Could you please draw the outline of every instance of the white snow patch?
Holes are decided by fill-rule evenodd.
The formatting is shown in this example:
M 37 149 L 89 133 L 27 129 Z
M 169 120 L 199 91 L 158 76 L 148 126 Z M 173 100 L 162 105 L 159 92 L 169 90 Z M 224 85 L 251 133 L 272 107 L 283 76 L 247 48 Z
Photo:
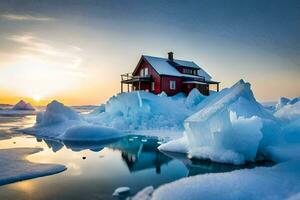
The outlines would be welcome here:
M 168 95 L 163 91 L 159 94 L 158 95 L 158 96 L 163 97 L 167 97 Z
M 186 137 L 181 137 L 183 138 L 176 139 L 160 145 L 158 148 L 161 151 L 167 151 L 179 153 L 188 153 L 189 151 L 188 142 Z
M 115 129 L 91 125 L 82 125 L 78 126 L 74 126 L 68 129 L 65 133 L 60 136 L 59 135 L 59 139 L 66 141 L 70 141 L 93 142 L 101 141 L 119 138 L 125 135 L 125 134 Z
M 284 106 L 278 110 L 274 113 L 275 117 L 276 117 L 284 122 L 289 121 L 295 120 L 300 118 L 300 101 L 297 101 L 292 104 L 288 104 Z
M 42 149 L 34 148 L 17 148 L 13 149 L 4 149 L 0 150 L 0 185 L 6 184 L 18 181 L 39 177 L 53 174 L 58 173 L 63 171 L 67 168 L 63 165 L 49 164 L 44 164 L 32 163 L 25 159 L 27 155 L 39 152 Z
M 130 188 L 128 187 L 120 187 L 116 189 L 112 195 L 115 196 L 121 196 L 128 195 L 130 192 Z
M 279 164 L 271 168 L 259 167 L 252 169 L 237 170 L 232 172 L 200 175 L 181 179 L 177 181 L 167 184 L 161 186 L 152 193 L 144 198 L 138 198 L 141 200 L 145 199 L 162 200 L 166 199 L 179 200 L 183 199 L 196 200 L 200 198 L 210 200 L 224 199 L 222 200 L 243 199 L 253 199 L 251 200 L 266 199 L 279 200 L 294 197 L 300 192 L 300 160 L 297 161 L 291 161 Z
M 130 199 L 132 200 L 151 200 L 151 196 L 154 190 L 153 186 L 149 186 L 147 187 L 146 187 L 142 190 L 137 193 L 133 198 Z

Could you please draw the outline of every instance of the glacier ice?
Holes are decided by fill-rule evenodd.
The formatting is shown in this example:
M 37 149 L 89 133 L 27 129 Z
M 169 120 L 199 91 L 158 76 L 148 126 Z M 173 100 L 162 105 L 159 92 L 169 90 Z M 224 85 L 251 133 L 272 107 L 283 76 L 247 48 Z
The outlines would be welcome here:
M 185 103 L 188 108 L 191 108 L 199 104 L 205 97 L 205 96 L 201 94 L 197 88 L 193 88 L 195 89 L 192 89 L 186 98 Z
M 87 120 L 92 123 L 97 124 L 103 126 L 111 127 L 124 130 L 146 130 L 150 129 L 154 130 L 175 129 L 183 129 L 183 123 L 184 119 L 190 115 L 193 111 L 189 109 L 185 106 L 184 101 L 179 100 L 175 100 L 171 97 L 163 96 L 165 95 L 159 96 L 148 92 L 140 91 L 125 93 L 121 93 L 117 95 L 112 97 L 106 102 L 105 107 L 105 111 L 95 115 L 88 116 Z
M 300 118 L 300 101 L 298 101 L 294 100 L 291 104 L 289 101 L 289 103 L 282 107 L 274 113 L 274 116 L 281 120 L 282 121 L 287 122 L 295 120 Z

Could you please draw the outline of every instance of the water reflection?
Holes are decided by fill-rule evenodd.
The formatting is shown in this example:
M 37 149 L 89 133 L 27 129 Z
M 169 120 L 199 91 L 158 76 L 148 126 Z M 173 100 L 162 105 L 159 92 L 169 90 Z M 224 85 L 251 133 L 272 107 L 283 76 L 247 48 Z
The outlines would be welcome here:
M 241 169 L 248 169 L 253 168 L 259 166 L 271 166 L 275 165 L 275 163 L 271 161 L 262 161 L 254 163 L 252 162 L 247 163 L 244 165 L 240 165 L 224 164 L 220 163 L 212 162 L 209 160 L 189 159 L 186 155 L 177 153 L 166 152 L 162 152 L 166 155 L 174 159 L 179 160 L 184 164 L 188 171 L 187 176 L 192 176 L 201 174 L 212 173 L 219 173 L 228 172 Z
M 59 142 L 54 140 L 44 139 L 44 141 L 50 149 L 52 149 L 53 152 L 56 152 L 63 148 L 64 146 L 63 144 Z
M 6 139 L 19 135 L 21 135 L 21 132 L 19 132 L 20 129 L 29 127 L 33 124 L 35 120 L 35 116 L 33 115 L 6 115 L 0 114 L 0 139 Z
M 130 136 L 120 140 L 117 142 L 110 145 L 110 148 L 115 149 L 121 151 L 121 155 L 123 160 L 126 164 L 130 172 L 135 172 L 147 169 L 155 168 L 158 175 L 161 171 L 161 166 L 171 161 L 171 158 L 161 153 L 157 148 L 159 146 L 157 138 L 147 138 L 143 136 Z
M 64 146 L 74 152 L 77 152 L 85 150 L 89 150 L 93 152 L 101 152 L 105 148 L 120 152 L 122 160 L 126 165 L 129 171 L 132 173 L 148 169 L 155 169 L 156 174 L 160 174 L 162 166 L 168 163 L 172 160 L 178 160 L 186 167 L 187 171 L 186 176 L 192 176 L 201 174 L 212 173 L 230 172 L 230 171 L 247 168 L 253 168 L 259 166 L 272 166 L 275 164 L 270 161 L 263 161 L 255 163 L 248 163 L 245 165 L 239 166 L 228 164 L 217 163 L 206 160 L 189 159 L 186 155 L 177 153 L 165 152 L 160 152 L 157 148 L 161 142 L 157 138 L 142 136 L 127 136 L 120 139 L 111 140 L 102 142 L 63 142 L 54 140 L 35 138 L 39 142 L 44 141 L 48 147 L 50 149 L 55 153 L 62 149 Z M 87 157 L 81 157 L 85 159 Z
M 157 148 L 159 146 L 157 138 L 150 138 L 143 136 L 128 136 L 123 138 L 101 142 L 63 142 L 55 140 L 47 139 L 36 138 L 36 142 L 45 142 L 48 148 L 52 150 L 55 153 L 62 149 L 64 146 L 68 149 L 72 150 L 73 152 L 77 152 L 85 150 L 89 150 L 93 152 L 99 152 L 106 148 L 121 152 L 121 159 L 125 162 L 127 167 L 130 172 L 135 172 L 140 171 L 146 169 L 155 169 L 156 173 L 159 174 L 161 173 L 161 166 L 170 162 L 172 158 L 160 152 Z

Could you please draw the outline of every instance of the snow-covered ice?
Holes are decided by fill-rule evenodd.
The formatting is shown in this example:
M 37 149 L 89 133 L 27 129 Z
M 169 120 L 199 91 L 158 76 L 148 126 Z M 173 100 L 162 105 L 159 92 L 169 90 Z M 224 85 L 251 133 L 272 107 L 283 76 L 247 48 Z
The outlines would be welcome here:
M 42 150 L 41 149 L 35 148 L 17 148 L 13 149 L 1 149 L 0 152 L 0 185 L 6 184 L 27 179 L 36 178 L 36 177 L 45 176 L 57 173 L 64 171 L 66 167 L 62 165 L 50 164 L 42 164 L 29 162 L 25 157 L 30 154 L 36 153 Z
M 195 200 L 201 198 L 201 199 L 214 200 L 221 199 L 225 200 L 240 199 L 252 199 L 250 200 L 266 199 L 279 200 L 293 197 L 300 192 L 300 160 L 295 160 L 282 163 L 270 168 L 266 167 L 259 167 L 252 169 L 237 170 L 232 172 L 200 175 L 181 179 L 171 183 L 163 185 L 158 188 L 152 193 L 148 193 L 148 195 L 140 196 L 140 200 L 146 199 L 161 200 L 167 199 L 178 200 L 184 199 Z
M 48 126 L 50 125 L 62 123 L 66 121 L 73 120 L 80 120 L 80 117 L 78 113 L 76 113 L 76 111 L 69 107 L 68 107 L 61 103 L 55 100 L 53 101 L 47 105 L 46 110 L 47 111 L 38 113 L 36 121 L 36 125 L 39 126 Z
M 300 116 L 298 112 L 299 106 L 299 98 L 294 98 L 293 100 L 281 99 L 273 116 L 270 112 L 263 109 L 261 105 L 257 103 L 249 87 L 251 86 L 241 81 L 234 86 L 214 96 L 206 98 L 203 102 L 198 105 L 199 111 L 187 119 L 186 133 L 187 139 L 183 138 L 171 141 L 158 147 L 160 150 L 176 152 L 189 153 L 199 158 L 209 158 L 214 161 L 237 164 L 247 156 L 253 157 L 256 151 L 261 153 L 265 159 L 269 159 L 279 163 L 272 167 L 259 167 L 251 169 L 238 170 L 226 173 L 198 175 L 193 177 L 184 178 L 174 182 L 163 185 L 153 191 L 145 193 L 142 191 L 136 195 L 144 194 L 138 199 L 153 199 L 157 200 L 162 199 L 199 199 L 199 197 L 206 199 L 220 199 L 220 193 L 222 199 L 279 199 L 299 199 L 300 189 Z M 224 133 L 224 137 L 220 137 L 220 133 Z
M 68 129 L 76 125 L 82 125 L 87 123 L 83 121 L 81 116 L 74 110 L 72 108 L 68 107 L 63 104 L 55 100 L 53 101 L 47 105 L 46 110 L 43 112 L 38 113 L 36 119 L 36 124 L 32 127 L 21 130 L 25 133 L 34 135 L 45 138 L 56 138 L 62 134 Z
M 97 142 L 101 141 L 114 139 L 119 138 L 125 135 L 125 134 L 120 131 L 115 129 L 92 125 L 80 125 L 78 126 L 74 126 L 68 129 L 66 132 L 59 136 L 59 140 L 60 139 L 64 141 L 70 141 L 93 142 Z
M 275 117 L 283 121 L 290 121 L 295 120 L 300 118 L 300 101 L 298 101 L 290 104 L 288 104 L 282 107 L 274 113 Z
M 151 197 L 154 190 L 153 186 L 149 186 L 140 191 L 132 198 L 130 199 L 133 200 L 151 200 Z
M 148 92 L 140 91 L 136 91 L 134 92 L 117 94 L 117 95 L 110 98 L 105 105 L 105 111 L 97 115 L 89 116 L 87 118 L 88 121 L 92 123 L 124 130 L 150 130 L 148 129 L 157 130 L 177 130 L 183 128 L 183 123 L 184 119 L 194 112 L 185 106 L 184 101 L 176 100 L 171 97 L 167 97 L 163 95 L 159 96 Z
M 290 100 L 291 99 L 289 99 L 285 97 L 281 97 L 278 101 L 275 108 L 277 110 L 281 109 L 283 106 L 287 105 Z
M 112 195 L 115 196 L 120 196 L 129 195 L 130 191 L 130 188 L 128 187 L 120 187 L 118 188 L 114 191 Z
M 158 148 L 161 151 L 167 151 L 179 153 L 185 153 L 189 152 L 189 148 L 187 138 L 185 137 L 180 137 L 182 138 L 172 140 L 166 143 L 160 145 Z
M 185 101 L 185 103 L 188 108 L 192 108 L 199 104 L 200 102 L 204 100 L 206 96 L 202 95 L 197 88 L 195 88 L 191 90 L 187 97 Z

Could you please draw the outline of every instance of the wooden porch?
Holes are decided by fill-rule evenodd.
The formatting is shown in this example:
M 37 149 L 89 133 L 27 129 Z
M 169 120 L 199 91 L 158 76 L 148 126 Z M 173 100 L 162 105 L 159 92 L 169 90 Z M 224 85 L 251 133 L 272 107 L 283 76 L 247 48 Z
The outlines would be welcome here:
M 124 84 L 128 85 L 127 86 L 127 92 L 133 91 L 136 90 L 141 90 L 141 83 L 145 82 L 149 82 L 149 84 L 152 80 L 151 75 L 141 76 L 133 76 L 131 73 L 121 74 L 121 93 L 125 92 L 124 91 Z M 137 88 L 134 88 L 133 84 L 136 84 L 137 86 Z

